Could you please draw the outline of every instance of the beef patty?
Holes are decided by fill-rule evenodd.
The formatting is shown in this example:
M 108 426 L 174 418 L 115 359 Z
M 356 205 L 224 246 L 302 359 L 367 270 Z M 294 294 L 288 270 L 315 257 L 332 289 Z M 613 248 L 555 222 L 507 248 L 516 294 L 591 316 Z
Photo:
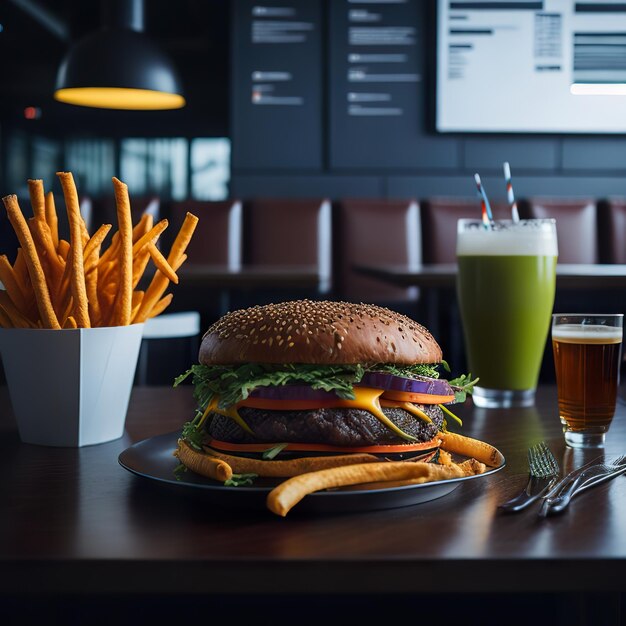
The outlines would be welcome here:
M 360 409 L 344 408 L 323 408 L 294 411 L 277 411 L 243 407 L 238 412 L 254 433 L 256 437 L 250 435 L 231 419 L 215 413 L 210 414 L 210 421 L 207 430 L 213 438 L 230 443 L 283 442 L 315 443 L 342 446 L 360 446 L 394 444 L 404 444 L 408 442 L 399 436 L 368 411 Z M 404 432 L 411 435 L 421 442 L 429 441 L 438 433 L 443 421 L 443 412 L 437 405 L 422 406 L 418 407 L 431 418 L 432 423 L 428 423 L 399 408 L 383 408 L 383 413 Z

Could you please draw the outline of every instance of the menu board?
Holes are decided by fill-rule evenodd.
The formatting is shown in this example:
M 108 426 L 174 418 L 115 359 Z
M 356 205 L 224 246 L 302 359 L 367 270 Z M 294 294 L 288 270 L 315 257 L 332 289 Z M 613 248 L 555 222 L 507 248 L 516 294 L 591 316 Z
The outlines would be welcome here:
M 412 167 L 448 160 L 445 141 L 425 151 L 424 144 L 433 141 L 425 135 L 425 126 L 423 75 L 424 53 L 422 5 L 418 0 L 370 0 L 366 2 L 354 0 L 335 0 L 329 3 L 330 17 L 330 164 L 335 167 Z
M 436 124 L 440 132 L 512 132 L 625 133 L 624 98 L 611 95 L 576 95 L 580 92 L 598 91 L 599 86 L 622 86 L 626 81 L 626 2 L 608 1 L 545 0 L 541 1 L 497 0 L 486 1 L 462 0 L 438 0 L 437 89 Z
M 232 110 L 233 163 L 236 167 L 260 169 L 307 168 L 320 169 L 322 165 L 322 73 L 321 0 L 272 0 L 270 7 L 250 0 L 236 0 L 233 16 L 234 21 L 232 90 L 233 98 Z

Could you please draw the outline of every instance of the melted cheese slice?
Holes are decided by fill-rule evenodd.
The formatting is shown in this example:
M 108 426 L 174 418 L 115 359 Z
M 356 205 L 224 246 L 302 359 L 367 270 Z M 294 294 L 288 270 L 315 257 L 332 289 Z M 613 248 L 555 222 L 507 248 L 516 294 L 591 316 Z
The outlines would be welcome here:
M 215 397 L 207 407 L 198 426 L 200 428 L 211 411 L 234 420 L 247 433 L 254 435 L 253 431 L 239 414 L 238 409 L 242 407 L 255 408 L 269 410 L 308 410 L 320 408 L 350 408 L 364 410 L 372 414 L 384 425 L 403 439 L 409 441 L 416 441 L 416 438 L 402 430 L 383 413 L 381 406 L 392 408 L 400 408 L 410 413 L 421 420 L 432 423 L 431 419 L 413 403 L 390 400 L 381 400 L 380 397 L 385 390 L 363 387 L 354 388 L 355 400 L 343 399 L 338 397 L 321 400 L 272 400 L 261 398 L 249 398 L 227 409 L 218 408 L 219 398 Z

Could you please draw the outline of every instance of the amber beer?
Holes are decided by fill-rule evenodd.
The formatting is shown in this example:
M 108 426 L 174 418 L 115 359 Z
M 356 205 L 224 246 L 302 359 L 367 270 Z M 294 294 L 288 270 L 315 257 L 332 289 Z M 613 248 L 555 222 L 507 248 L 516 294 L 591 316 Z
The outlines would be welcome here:
M 575 323 L 571 316 L 554 316 L 566 322 L 552 325 L 552 340 L 558 391 L 559 412 L 566 440 L 570 445 L 581 446 L 602 445 L 605 433 L 609 427 L 615 411 L 621 356 L 622 332 L 622 316 L 615 316 L 619 321 L 619 326 L 594 323 L 601 320 L 585 316 L 589 324 Z

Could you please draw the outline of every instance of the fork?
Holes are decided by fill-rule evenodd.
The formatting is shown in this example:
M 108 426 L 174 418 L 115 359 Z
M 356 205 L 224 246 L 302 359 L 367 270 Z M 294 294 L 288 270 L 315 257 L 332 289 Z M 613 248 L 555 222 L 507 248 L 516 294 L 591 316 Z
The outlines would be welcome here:
M 544 517 L 548 515 L 559 513 L 565 510 L 574 496 L 584 490 L 605 481 L 606 479 L 614 477 L 626 472 L 626 456 L 622 455 L 616 459 L 610 464 L 596 464 L 589 467 L 582 472 L 561 491 L 557 496 L 551 497 L 545 499 L 539 512 L 540 516 Z
M 523 492 L 518 496 L 500 505 L 499 508 L 506 512 L 517 512 L 522 510 L 538 499 L 548 490 L 553 486 L 557 479 L 559 472 L 559 465 L 555 457 L 546 444 L 542 441 L 528 449 L 529 477 L 528 482 Z

